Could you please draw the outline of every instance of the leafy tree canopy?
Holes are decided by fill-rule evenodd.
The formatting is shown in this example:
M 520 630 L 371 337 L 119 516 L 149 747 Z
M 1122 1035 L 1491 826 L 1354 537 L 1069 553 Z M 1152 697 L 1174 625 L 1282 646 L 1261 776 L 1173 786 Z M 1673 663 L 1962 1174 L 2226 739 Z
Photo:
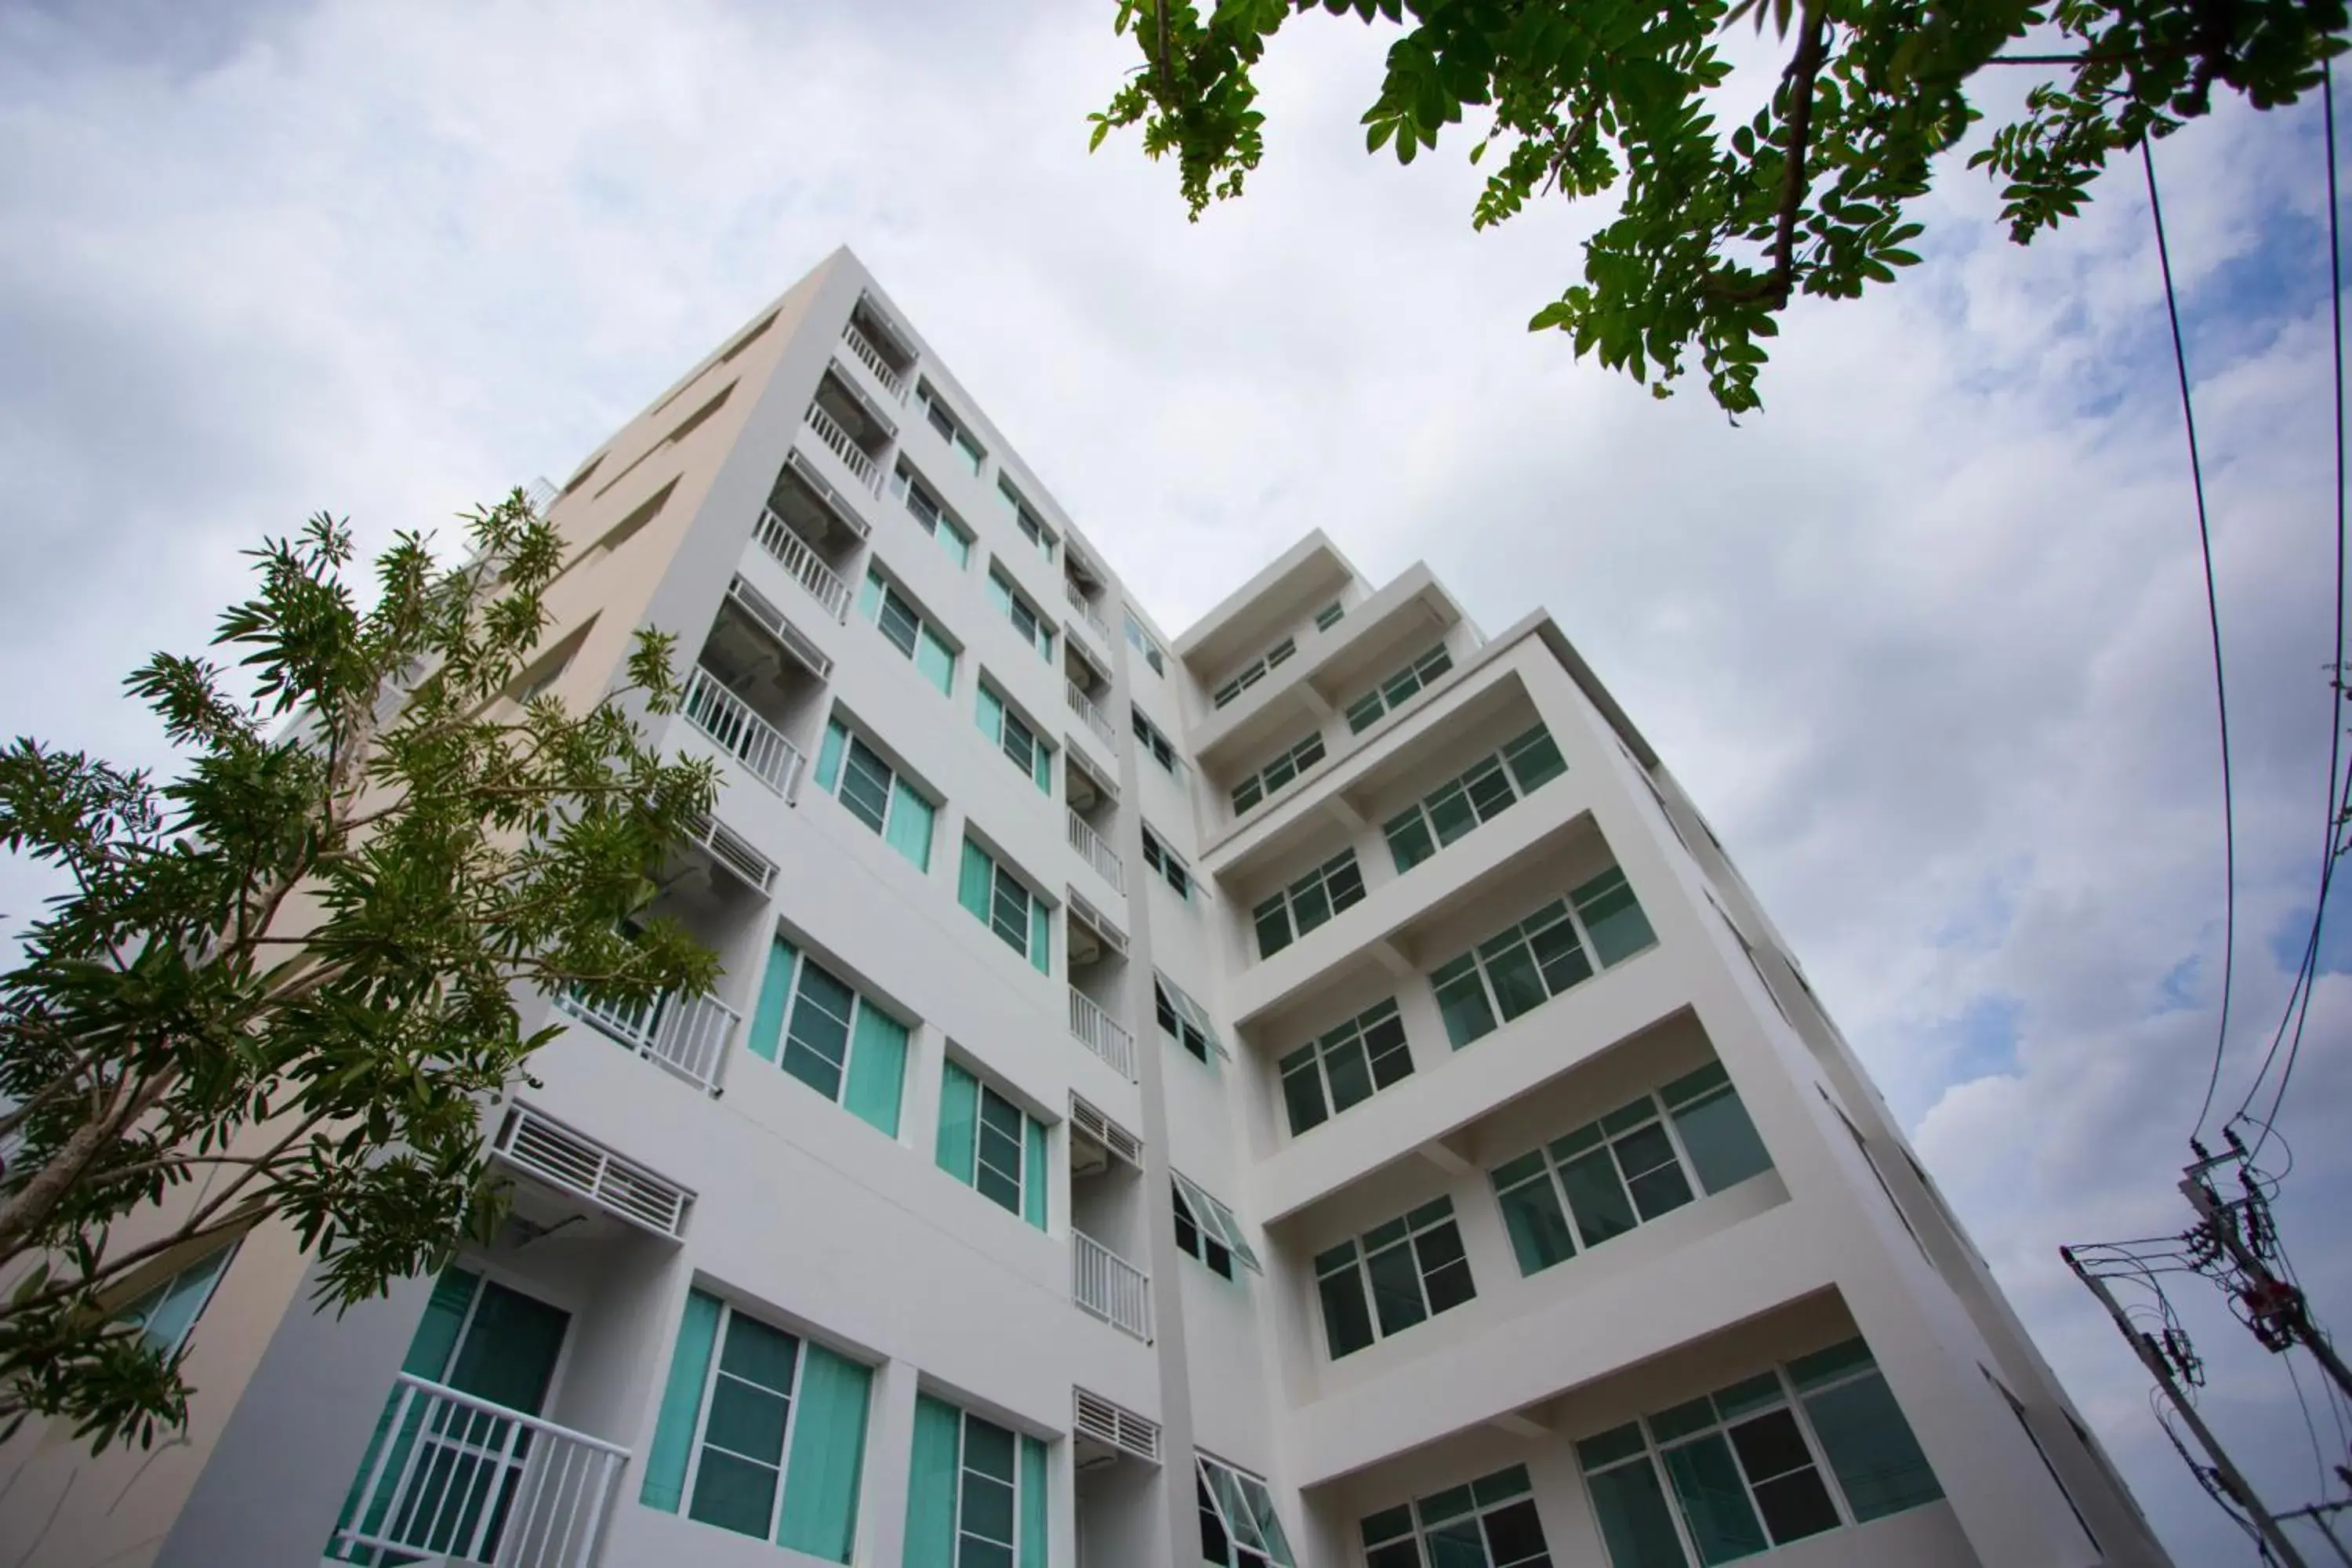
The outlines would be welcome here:
M 165 778 L 21 738 L 0 752 L 0 847 L 59 872 L 67 887 L 22 933 L 21 961 L 0 980 L 0 1132 L 10 1146 L 0 1193 L 0 1417 L 62 1415 L 97 1447 L 183 1424 L 187 1405 L 179 1356 L 160 1354 L 123 1308 L 168 1270 L 268 1222 L 284 1222 L 316 1257 L 320 1303 L 345 1308 L 445 1261 L 462 1239 L 494 1225 L 502 1205 L 485 1175 L 479 1110 L 510 1084 L 553 1028 L 522 1031 L 517 995 L 573 988 L 618 1004 L 709 984 L 716 963 L 680 929 L 656 921 L 623 933 L 654 892 L 648 870 L 712 802 L 709 764 L 664 759 L 640 735 L 632 711 L 668 712 L 678 700 L 667 638 L 641 635 L 621 687 L 581 713 L 524 686 L 554 668 L 542 595 L 562 565 L 562 542 L 520 493 L 467 519 L 471 558 L 455 570 L 436 564 L 426 538 L 404 534 L 375 561 L 372 606 L 344 579 L 354 549 L 348 527 L 324 516 L 254 552 L 257 590 L 221 616 L 214 646 L 226 660 L 158 655 L 126 682 L 159 719 L 179 759 Z
M 1315 9 L 1399 26 L 1379 96 L 1364 114 L 1368 148 L 1408 163 L 1475 110 L 1482 122 L 1468 156 L 1489 172 L 1472 219 L 1480 229 L 1514 216 L 1532 196 L 1620 195 L 1619 213 L 1585 244 L 1583 277 L 1529 323 L 1570 332 L 1576 350 L 1666 393 L 1695 354 L 1715 400 L 1733 414 L 1760 405 L 1756 382 L 1780 313 L 1798 293 L 1848 299 L 1915 262 L 1921 226 L 1906 211 L 1981 115 L 1969 95 L 1972 79 L 1991 65 L 2038 72 L 2022 110 L 1968 159 L 2003 180 L 2004 217 L 2019 244 L 2079 212 L 2106 160 L 2209 111 L 2218 85 L 2267 110 L 2315 88 L 2347 22 L 2344 0 L 1118 0 L 1115 26 L 1139 42 L 1145 62 L 1093 121 L 1096 147 L 1112 129 L 1140 125 L 1148 155 L 1174 156 L 1194 219 L 1213 198 L 1236 197 L 1264 153 L 1264 120 L 1252 71 L 1284 23 Z M 1725 134 L 1711 97 L 1730 77 L 1727 30 L 1748 16 L 1776 26 L 1789 54 L 1769 103 Z

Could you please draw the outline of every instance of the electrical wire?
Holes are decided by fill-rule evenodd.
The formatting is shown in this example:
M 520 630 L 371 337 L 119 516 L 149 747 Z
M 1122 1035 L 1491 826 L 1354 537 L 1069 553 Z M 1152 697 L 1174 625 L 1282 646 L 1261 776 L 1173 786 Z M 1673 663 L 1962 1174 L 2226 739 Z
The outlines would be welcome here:
M 2282 1356 L 2281 1360 L 2285 1366 L 2308 1436 L 2321 1498 L 2325 1498 L 2330 1489 L 2326 1460 L 2316 1426 L 2292 1356 Z
M 2320 1379 L 2320 1387 L 2336 1428 L 2338 1443 L 2348 1452 L 2352 1452 L 2352 1426 L 2347 1426 L 2347 1407 L 2352 1400 L 2336 1383 L 2332 1376 Z M 2308 1297 L 2282 1237 L 2274 1243 L 2282 1272 L 2287 1280 L 2307 1302 Z M 2325 1342 L 2330 1342 L 2325 1331 L 2314 1321 L 2310 1331 Z M 2323 1496 L 2327 1489 L 2323 1479 Z
M 2352 808 L 2352 771 L 2347 771 L 2340 794 L 2336 783 L 2344 729 L 2342 712 L 2346 619 L 2347 518 L 2347 465 L 2341 227 L 2332 61 L 2323 59 L 2322 100 L 2328 209 L 2336 480 L 2335 503 L 2336 542 L 2335 589 L 2336 638 L 2331 679 L 2329 790 L 2318 893 L 2296 990 L 2291 989 L 2287 1009 L 2294 1015 L 2293 1033 L 2263 1135 L 2253 1148 L 2257 1155 L 2277 1119 L 2297 1060 L 2311 999 L 2315 985 L 2326 910 L 2336 859 L 2337 838 L 2347 810 Z M 2277 1034 L 2239 1112 L 2242 1116 L 2259 1091 L 2280 1046 Z M 2283 1016 L 2280 1036 L 2287 1028 Z
M 2148 1390 L 2148 1402 L 2158 1424 L 2202 1489 L 2255 1546 L 2263 1563 L 2273 1561 L 2268 1547 L 2253 1522 L 2243 1515 L 2236 1504 L 2221 1490 L 2205 1467 L 2198 1463 L 2177 1432 L 2157 1389 Z
M 2144 136 L 2140 147 L 2154 226 L 2189 457 L 2209 616 L 2219 728 L 2224 820 L 2225 877 L 2225 923 L 2223 978 L 2214 1059 L 2191 1139 L 2200 1135 L 2216 1093 L 2227 1037 L 2234 971 L 2235 884 L 2234 807 L 2225 682 L 2210 524 L 2181 328 L 2150 139 Z

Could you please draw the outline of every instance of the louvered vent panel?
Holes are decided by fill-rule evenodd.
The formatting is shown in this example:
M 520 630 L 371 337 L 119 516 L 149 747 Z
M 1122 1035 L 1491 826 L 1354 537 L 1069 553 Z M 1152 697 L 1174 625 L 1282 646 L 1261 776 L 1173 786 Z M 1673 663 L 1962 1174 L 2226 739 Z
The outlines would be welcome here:
M 1074 1389 L 1076 1431 L 1141 1458 L 1156 1463 L 1159 1458 L 1159 1425 L 1084 1388 Z
M 790 654 L 820 680 L 829 678 L 833 660 L 791 621 L 782 610 L 738 574 L 730 582 L 730 597 Z
M 693 1195 L 676 1184 L 623 1158 L 595 1141 L 520 1104 L 509 1111 L 495 1149 L 513 1167 L 576 1195 L 621 1218 L 672 1237 L 681 1237 Z
M 770 891 L 778 870 L 775 865 L 740 836 L 713 816 L 700 816 L 694 821 L 695 840 L 709 850 L 717 860 L 759 892 Z
M 1126 934 L 1075 889 L 1066 889 L 1071 912 L 1096 932 L 1102 942 L 1116 952 L 1123 956 L 1129 952 Z
M 1082 1098 L 1073 1095 L 1071 1114 L 1073 1124 L 1098 1142 L 1110 1153 L 1140 1170 L 1142 1165 L 1142 1144 L 1140 1139 Z

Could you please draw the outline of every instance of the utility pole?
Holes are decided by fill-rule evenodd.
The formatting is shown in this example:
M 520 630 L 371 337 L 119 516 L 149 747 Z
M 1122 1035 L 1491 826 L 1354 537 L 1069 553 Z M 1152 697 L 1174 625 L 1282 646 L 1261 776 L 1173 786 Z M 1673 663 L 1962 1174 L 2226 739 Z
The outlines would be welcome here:
M 2352 1507 L 2352 1502 L 2339 1502 L 2317 1504 L 2293 1510 L 2280 1516 L 2282 1523 L 2297 1519 L 2308 1519 L 2326 1539 L 2336 1556 L 2348 1568 L 2352 1568 L 2352 1551 L 2348 1551 L 2328 1521 L 2328 1514 Z
M 2104 1305 L 2124 1336 L 2212 1461 L 2213 1473 L 2223 1489 L 2245 1510 L 2266 1545 L 2284 1568 L 2308 1568 L 2308 1564 L 2285 1534 L 2280 1521 L 2267 1510 L 2188 1398 L 2176 1377 L 2172 1363 L 2152 1337 L 2134 1327 L 2102 1278 L 2086 1270 L 2067 1247 L 2060 1248 L 2062 1258 Z
M 2265 1348 L 2278 1353 L 2300 1342 L 2347 1395 L 2352 1397 L 2352 1371 L 2312 1322 L 2304 1292 L 2273 1272 L 2264 1254 L 2274 1250 L 2268 1205 L 2245 1166 L 2249 1156 L 2234 1127 L 2223 1131 L 2231 1152 L 2213 1157 L 2192 1140 L 2198 1161 L 2185 1168 L 2180 1188 L 2201 1222 L 2191 1240 L 2203 1242 L 2235 1266 L 2239 1280 L 2222 1282 L 2235 1292 L 2250 1327 Z M 2234 1160 L 2241 1163 L 2240 1182 L 2245 1196 L 2231 1203 L 2221 1200 L 2207 1175 L 2213 1167 Z
M 2348 1568 L 2352 1568 L 2352 1550 L 2348 1550 L 2330 1524 L 2328 1516 L 2352 1508 L 2352 1500 L 2340 1500 L 2334 1502 L 2324 1502 L 2292 1510 L 2280 1516 L 2282 1522 L 2298 1519 L 2309 1519 L 2327 1540 L 2338 1557 Z M 2346 1467 L 2337 1466 L 2338 1476 L 2346 1474 Z

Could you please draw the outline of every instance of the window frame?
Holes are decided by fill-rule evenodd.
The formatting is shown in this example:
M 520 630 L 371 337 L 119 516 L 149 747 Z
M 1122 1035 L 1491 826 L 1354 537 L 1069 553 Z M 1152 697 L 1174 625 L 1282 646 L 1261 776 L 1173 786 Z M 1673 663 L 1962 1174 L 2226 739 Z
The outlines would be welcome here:
M 1261 962 L 1267 960 L 1362 900 L 1367 894 L 1363 875 L 1353 844 L 1258 902 L 1251 910 L 1251 923 Z M 1324 911 L 1310 923 L 1301 923 L 1299 900 L 1308 893 L 1319 893 Z M 1279 915 L 1283 934 L 1280 941 L 1267 946 L 1268 921 Z
M 1183 762 L 1174 744 L 1143 711 L 1139 706 L 1131 702 L 1131 729 L 1136 737 L 1154 762 L 1173 779 L 1181 783 L 1183 777 Z
M 1276 1060 L 1277 1084 L 1291 1137 L 1296 1139 L 1412 1076 L 1413 1067 L 1409 1041 L 1396 997 L 1391 996 L 1314 1037 Z M 1339 1106 L 1330 1067 L 1332 1058 L 1351 1048 L 1360 1053 L 1368 1091 Z M 1301 1126 L 1291 1088 L 1293 1082 L 1312 1078 L 1320 1114 Z M 1375 1052 L 1370 1042 L 1372 1030 L 1391 1023 L 1395 1026 L 1395 1046 Z M 1402 1060 L 1402 1067 L 1383 1081 L 1382 1066 Z
M 1009 506 L 1017 531 L 1051 563 L 1056 558 L 1057 535 L 1035 512 L 1009 478 L 1000 473 L 997 487 L 997 496 Z
M 1594 1522 L 1606 1535 L 1602 1509 L 1591 1485 L 1595 1478 L 1644 1464 L 1665 1510 L 1686 1565 L 1709 1563 L 1665 1456 L 1716 1440 L 1730 1458 L 1748 1510 L 1763 1545 L 1717 1561 L 1734 1561 L 1924 1507 L 1946 1496 L 1923 1451 L 1919 1458 L 1934 1494 L 1863 1519 L 1821 1435 L 1808 1400 L 1876 1378 L 1884 1386 L 1885 1373 L 1863 1338 L 1857 1335 L 1657 1411 L 1643 1413 L 1620 1425 L 1575 1442 L 1579 1470 Z M 1803 1447 L 1807 1465 L 1827 1497 L 1835 1522 L 1779 1540 L 1756 1497 L 1760 1488 L 1801 1473 L 1794 1468 L 1756 1479 L 1731 1433 L 1785 1410 Z M 1797 1371 L 1801 1364 L 1851 1351 L 1859 1346 L 1861 1358 L 1807 1381 Z M 1704 1405 L 1710 1419 L 1660 1437 L 1655 1424 L 1662 1418 L 1677 1417 Z M 1630 1440 L 1638 1445 L 1594 1463 L 1585 1453 L 1591 1445 Z M 1884 1392 L 1916 1448 L 1908 1416 L 1888 1386 Z M 1745 1400 L 1727 1415 L 1722 1399 L 1734 1394 Z M 1769 1383 L 1769 1397 L 1759 1386 Z
M 1003 758 L 1025 773 L 1033 784 L 1050 800 L 1052 796 L 1053 761 L 1057 749 L 984 674 L 976 683 L 975 712 L 979 728 Z M 1011 745 L 1010 733 L 1016 727 L 1026 742 L 1030 758 L 1024 764 Z M 987 723 L 987 707 L 992 702 L 996 706 L 997 729 L 992 733 Z
M 1346 611 L 1343 601 L 1334 600 L 1315 614 L 1314 621 L 1318 632 L 1328 633 L 1345 617 Z
M 921 677 L 942 695 L 951 697 L 962 650 L 947 640 L 932 619 L 927 616 L 914 600 L 870 563 L 859 595 L 858 613 L 911 663 Z M 921 651 L 928 645 L 945 659 L 944 682 L 934 678 L 924 667 Z M 903 644 L 884 622 L 884 616 L 896 610 L 911 625 L 908 641 Z
M 804 995 L 804 981 L 812 965 L 828 981 L 849 994 L 850 1010 L 839 1019 L 844 1029 L 841 1059 L 833 1065 L 837 1079 L 828 1097 L 832 1103 L 845 1110 L 852 1061 L 856 1055 L 861 1020 L 867 1010 L 877 1013 L 905 1034 L 909 1052 L 916 1027 L 889 1008 L 871 1002 L 863 989 L 816 960 L 800 937 L 780 932 L 771 939 L 770 954 L 780 939 L 793 954 L 793 973 L 782 1002 L 782 1017 L 776 1038 L 776 1053 L 773 1058 L 759 1058 L 756 1050 L 749 1053 L 814 1092 L 828 1092 L 787 1065 L 795 1047 L 822 1061 L 829 1059 L 804 1037 L 796 1037 L 795 1027 Z M 821 1001 L 812 1003 L 820 1012 L 831 1016 L 828 1005 Z M 901 1092 L 903 1096 L 905 1063 L 901 1060 Z
M 1033 1127 L 1040 1137 L 1050 1138 L 1049 1126 L 996 1085 L 990 1076 L 966 1059 L 951 1057 L 949 1065 L 960 1068 L 974 1080 L 972 1163 L 971 1170 L 947 1173 L 982 1197 L 1025 1222 L 1028 1218 L 1026 1205 L 1032 1195 L 1028 1189 L 1026 1159 Z M 1000 1138 L 1006 1135 L 1003 1127 L 991 1128 L 987 1110 L 992 1102 L 1013 1118 L 1013 1165 L 1008 1173 L 999 1163 L 985 1159 L 986 1133 L 993 1130 Z M 1000 1179 L 1009 1177 L 1012 1185 L 1011 1203 L 982 1184 L 979 1176 L 983 1166 Z
M 1566 763 L 1546 725 L 1539 722 L 1475 761 L 1467 768 L 1445 780 L 1382 822 L 1381 831 L 1399 876 L 1431 859 L 1567 772 Z M 1548 772 L 1527 763 L 1542 756 L 1539 742 L 1555 765 Z M 1500 780 L 1506 793 L 1500 801 L 1494 800 L 1491 781 Z M 1457 797 L 1469 820 L 1461 826 L 1453 804 Z M 1421 847 L 1408 858 L 1408 845 L 1417 843 Z
M 977 536 L 938 495 L 908 461 L 901 457 L 894 469 L 892 484 L 909 515 L 939 545 L 959 572 L 969 570 Z
M 1155 993 L 1155 1020 L 1162 1031 L 1206 1065 L 1213 1056 L 1232 1059 L 1207 1012 L 1195 999 L 1155 967 L 1153 972 Z
M 1657 937 L 1622 869 L 1613 865 L 1425 973 L 1454 1050 L 1462 1049 L 1594 977 L 1656 947 Z M 1583 910 L 1622 890 L 1626 892 L 1649 937 L 1605 963 Z M 1507 942 L 1526 952 L 1526 972 L 1539 981 L 1545 994 L 1510 1013 L 1505 1010 L 1503 991 L 1495 979 L 1494 968 L 1511 953 Z M 1454 1015 L 1448 1011 L 1446 993 L 1473 974 L 1477 979 L 1477 999 L 1486 1016 L 1485 1026 L 1456 1038 Z M 1583 960 L 1584 973 L 1556 985 L 1545 968 L 1573 956 Z M 1544 957 L 1536 939 L 1549 936 L 1565 925 L 1573 947 Z
M 1250 661 L 1212 693 L 1213 710 L 1223 710 L 1297 653 L 1296 635 L 1286 635 Z
M 172 1363 L 188 1342 L 242 1245 L 242 1233 L 205 1250 L 109 1315 L 111 1321 L 136 1322 L 143 1345 L 156 1352 L 166 1365 Z M 175 1293 L 191 1285 L 196 1286 L 194 1303 L 166 1344 L 150 1327 L 157 1311 L 173 1301 Z
M 937 834 L 939 815 L 943 804 L 907 780 L 905 774 L 841 716 L 839 709 L 827 717 L 825 739 L 821 744 L 816 766 L 812 772 L 818 789 L 923 874 L 928 875 Z M 860 765 L 861 755 L 882 772 L 884 798 L 881 822 L 873 822 L 845 794 L 853 767 Z M 930 814 L 920 861 L 907 854 L 905 846 L 893 838 L 890 830 L 898 815 L 902 796 L 911 798 Z M 829 785 L 824 777 L 825 757 L 836 731 L 842 737 L 842 745 L 833 763 L 834 780 Z
M 1242 817 L 1284 791 L 1325 760 L 1328 753 L 1319 726 L 1235 783 L 1228 792 L 1236 819 Z M 1278 782 L 1271 778 L 1277 769 L 1285 769 Z
M 1988 1369 L 1979 1364 L 1979 1371 L 2007 1404 L 2021 1428 L 2096 1556 L 2104 1562 L 2107 1554 L 2032 1423 L 2026 1407 L 2014 1393 Z
M 971 433 L 969 423 L 952 410 L 927 376 L 917 379 L 916 399 L 927 423 L 956 456 L 967 461 L 975 478 L 982 473 L 987 452 Z
M 1549 1568 L 1552 1559 L 1549 1539 L 1544 1535 L 1526 1464 L 1519 1463 L 1368 1515 L 1358 1522 L 1367 1568 L 1406 1568 L 1406 1561 L 1395 1549 L 1401 1544 L 1412 1549 L 1411 1568 L 1439 1562 L 1432 1539 L 1440 1531 L 1467 1521 L 1473 1525 L 1485 1568 Z M 1538 1547 L 1534 1555 L 1498 1560 L 1484 1522 L 1490 1516 L 1524 1508 L 1534 1519 Z M 1449 1554 L 1444 1561 L 1450 1565 L 1460 1560 Z M 1449 1546 L 1465 1544 L 1456 1538 Z
M 1159 642 L 1135 617 L 1131 610 L 1123 610 L 1125 637 L 1129 645 L 1142 654 L 1146 663 L 1156 676 L 1165 676 L 1165 651 Z
M 706 1447 L 715 1447 L 707 1439 L 716 1394 L 722 1375 L 784 1400 L 785 1418 L 774 1464 L 720 1446 L 716 1450 L 722 1456 L 743 1464 L 775 1469 L 775 1480 L 765 1528 L 755 1539 L 773 1544 L 781 1524 L 787 1480 L 791 1468 L 792 1443 L 802 1405 L 802 1380 L 806 1363 L 807 1338 L 740 1309 L 728 1298 L 713 1295 L 722 1310 L 714 1332 L 688 1448 L 688 1462 L 680 1485 L 678 1517 L 748 1537 L 750 1532 L 717 1520 L 701 1517 L 694 1512 Z M 739 1316 L 759 1328 L 787 1339 L 793 1344 L 791 1387 L 780 1392 L 722 1367 L 729 1332 Z
M 1180 1248 L 1207 1263 L 1207 1247 L 1197 1252 L 1182 1246 L 1183 1223 L 1189 1220 L 1202 1242 L 1229 1253 L 1232 1260 L 1263 1277 L 1263 1265 L 1243 1233 L 1240 1223 L 1232 1209 L 1191 1179 L 1171 1168 L 1171 1173 L 1174 1202 L 1172 1206 L 1179 1222 L 1178 1237 Z M 1217 1270 L 1229 1279 L 1235 1278 L 1228 1268 Z
M 1202 1530 L 1201 1559 L 1213 1568 L 1295 1568 L 1295 1558 L 1268 1488 L 1263 1479 L 1197 1449 L 1195 1455 L 1196 1510 L 1202 1525 L 1213 1524 L 1227 1545 L 1221 1563 L 1211 1555 L 1207 1529 Z M 1235 1526 L 1235 1500 L 1242 1506 L 1240 1517 L 1255 1542 L 1244 1540 Z M 1232 1499 L 1217 1485 L 1220 1477 L 1231 1482 Z M 1264 1528 L 1269 1521 L 1274 1527 L 1271 1540 Z
M 1196 879 L 1186 863 L 1172 851 L 1148 823 L 1141 824 L 1142 858 L 1147 868 L 1159 877 L 1187 904 L 1192 904 Z
M 1021 1532 L 1024 1510 L 1021 1504 L 1023 1445 L 1026 1435 L 944 1400 L 940 1400 L 958 1414 L 953 1520 L 950 1532 L 951 1556 L 959 1566 L 962 1562 L 966 1537 L 992 1547 L 1002 1547 L 1008 1563 L 1021 1563 Z M 966 1475 L 974 1475 L 992 1483 L 1003 1479 L 967 1465 L 967 1457 L 970 1452 L 969 1427 L 973 1421 L 1006 1435 L 1009 1440 L 1013 1471 L 1009 1485 L 1013 1499 L 1010 1511 L 1013 1539 L 1005 1542 L 965 1528 L 964 1489 Z
M 1395 712 L 1454 668 L 1450 648 L 1443 639 L 1378 682 L 1372 688 L 1342 709 L 1351 734 L 1360 735 L 1385 717 Z
M 1524 1279 L 1554 1268 L 1687 1205 L 1739 1184 L 1745 1177 L 1716 1186 L 1706 1185 L 1685 1137 L 1679 1116 L 1738 1095 L 1728 1078 L 1670 1102 L 1668 1092 L 1720 1068 L 1719 1060 L 1630 1099 L 1608 1111 L 1489 1168 L 1488 1178 Z M 1550 1195 L 1552 1218 L 1565 1226 L 1570 1245 L 1566 1254 L 1530 1268 L 1511 1223 L 1513 1195 L 1539 1185 Z M 1585 1165 L 1596 1153 L 1606 1154 L 1615 1194 L 1632 1217 L 1629 1225 L 1597 1237 L 1589 1234 L 1588 1218 L 1578 1212 L 1579 1189 L 1571 1186 L 1569 1169 Z M 1670 1167 L 1654 1163 L 1635 1171 L 1620 1149 L 1654 1125 L 1661 1130 L 1684 1195 L 1653 1209 L 1646 1207 L 1633 1184 Z
M 1058 635 L 1052 620 L 1017 586 L 998 561 L 991 561 L 987 577 L 988 596 L 1008 625 L 1024 638 L 1045 663 L 1052 664 Z M 1024 614 L 1031 624 L 1024 633 L 1020 622 Z
M 985 859 L 991 869 L 990 912 L 982 924 L 1043 973 L 1051 973 L 1051 905 L 1020 875 L 1011 870 L 1000 856 L 987 848 L 967 832 L 962 842 Z M 1017 944 L 1011 940 L 998 918 L 1005 902 L 1005 889 L 1007 883 L 1025 900 L 1023 941 Z M 1045 963 L 1040 965 L 1033 950 L 1041 910 L 1047 945 Z M 966 905 L 967 911 L 982 918 Z
M 1323 1349 L 1328 1361 L 1336 1362 L 1431 1321 L 1443 1313 L 1469 1304 L 1477 1299 L 1475 1279 L 1450 1194 L 1444 1194 L 1319 1252 L 1313 1256 L 1318 1309 L 1325 1326 Z M 1412 1264 L 1420 1315 L 1392 1329 L 1386 1328 L 1381 1308 L 1381 1289 L 1373 1273 L 1373 1260 L 1402 1250 Z M 1325 1286 L 1345 1275 L 1353 1277 L 1372 1337 L 1344 1351 L 1338 1348 Z M 1458 1267 L 1465 1293 L 1443 1306 L 1434 1305 L 1431 1285 L 1432 1278 Z M 1420 1240 L 1450 1230 L 1456 1255 L 1433 1265 L 1423 1261 Z

